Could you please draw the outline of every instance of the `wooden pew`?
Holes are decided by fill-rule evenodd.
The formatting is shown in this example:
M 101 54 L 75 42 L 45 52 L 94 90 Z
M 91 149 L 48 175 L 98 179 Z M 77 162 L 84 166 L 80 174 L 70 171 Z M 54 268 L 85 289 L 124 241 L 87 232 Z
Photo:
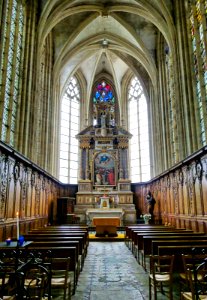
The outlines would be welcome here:
M 143 248 L 144 244 L 143 245 L 143 240 L 145 236 L 164 236 L 168 237 L 176 235 L 183 236 L 187 236 L 202 235 L 203 237 L 204 233 L 195 233 L 190 230 L 191 231 L 180 231 L 175 230 L 175 231 L 166 231 L 145 232 L 136 232 L 136 234 L 134 238 L 135 240 L 134 242 L 136 246 L 137 246 L 139 251 L 144 249 Z M 150 241 L 149 239 L 149 246 L 151 246 Z
M 28 232 L 28 236 L 30 234 L 36 234 L 34 235 L 44 234 L 58 236 L 56 235 L 67 236 L 73 234 L 73 235 L 76 234 L 78 235 L 80 233 L 81 237 L 84 233 L 84 238 L 86 250 L 87 253 L 88 242 L 89 243 L 88 235 L 88 231 L 84 230 L 71 230 L 73 231 L 67 230 L 62 231 L 56 230 L 46 230 L 42 229 L 40 230 L 34 230 Z
M 54 241 L 59 242 L 63 241 L 67 242 L 72 241 L 78 241 L 79 243 L 79 255 L 83 255 L 84 259 L 85 257 L 85 249 L 84 242 L 85 244 L 84 238 L 83 236 L 75 235 L 69 236 L 51 235 L 38 234 L 36 235 L 33 234 L 31 235 L 28 234 L 24 236 L 25 238 L 25 240 L 29 240 L 35 242 L 45 242 Z
M 141 250 L 142 248 L 142 237 L 143 235 L 158 234 L 163 234 L 167 235 L 174 234 L 191 234 L 194 232 L 191 230 L 175 229 L 163 228 L 165 229 L 140 230 L 134 230 L 132 233 L 132 249 L 133 254 L 137 254 L 137 258 L 138 256 L 138 250 Z M 133 252 L 137 249 L 137 253 Z
M 171 229 L 167 228 L 161 229 L 156 228 L 158 229 L 153 228 L 155 229 L 150 230 L 152 229 L 146 230 L 148 229 L 142 230 L 136 230 L 132 231 L 132 236 L 131 249 L 133 254 L 138 258 L 138 263 L 139 261 L 139 250 L 143 249 L 143 243 L 142 239 L 143 235 L 158 234 L 160 233 L 161 234 L 175 233 L 187 233 L 185 232 L 191 233 L 194 231 L 190 230 L 186 230 L 188 231 L 181 229 Z
M 181 239 L 177 239 L 171 240 L 167 239 L 167 240 L 160 239 L 156 240 L 152 240 L 152 248 L 151 246 L 152 251 L 151 251 L 153 255 L 157 255 L 159 250 L 159 247 L 163 247 L 170 246 L 176 248 L 178 245 L 178 248 L 183 246 L 185 249 L 185 247 L 189 247 L 193 248 L 195 245 L 203 247 L 207 246 L 207 242 L 206 235 L 204 236 L 200 236 L 200 238 L 192 239 L 191 238 L 183 240 Z
M 85 233 L 86 235 L 87 237 L 88 235 L 88 231 L 86 230 L 76 229 L 68 230 L 70 229 L 66 230 L 55 230 L 57 229 L 50 230 L 52 229 L 48 230 L 47 229 L 45 230 L 42 229 L 40 230 L 41 229 L 37 230 L 37 229 L 35 230 L 29 231 L 26 233 L 31 234 L 43 233 L 47 234 L 54 233 L 59 234 L 63 234 L 77 232 Z
M 45 235 L 50 236 L 52 235 L 53 237 L 60 236 L 78 236 L 78 237 L 83 235 L 84 233 L 84 242 L 81 241 L 79 253 L 80 256 L 81 254 L 81 260 L 80 267 L 81 271 L 82 269 L 86 255 L 87 255 L 88 239 L 88 230 L 85 229 L 85 227 L 80 229 L 79 226 L 73 226 L 71 231 L 70 226 L 48 226 L 50 227 L 46 227 L 39 229 L 35 229 L 28 232 L 27 237 L 28 239 L 28 235 L 32 235 L 39 236 L 41 235 L 41 241 L 42 239 L 42 234 L 47 234 Z M 30 238 L 34 239 L 33 237 Z M 64 231 L 63 229 L 64 227 Z
M 82 250 L 83 248 L 83 253 L 84 257 L 85 257 L 87 253 L 88 241 L 88 234 L 87 234 L 84 232 L 79 232 L 61 233 L 46 232 L 42 233 L 37 233 L 27 234 L 23 237 L 25 237 L 25 240 L 29 240 L 33 241 L 42 240 L 42 241 L 47 240 L 55 240 L 56 237 L 58 241 L 63 240 L 67 240 L 67 238 L 73 238 L 71 237 L 77 238 L 81 238 L 83 245 Z
M 88 232 L 88 226 L 82 225 L 67 225 L 69 226 L 65 225 L 64 226 L 62 225 L 58 225 L 54 226 L 50 226 L 40 227 L 36 229 L 31 229 L 34 230 L 42 230 L 40 229 L 49 230 L 57 230 L 62 231 L 67 230 L 65 231 L 70 230 L 74 230 L 72 229 L 77 230 L 75 229 L 83 230 L 87 230 Z
M 138 225 L 126 226 L 125 230 L 125 234 L 127 238 L 131 238 L 132 231 L 137 230 L 145 230 L 162 229 L 166 228 L 169 229 L 169 228 L 172 229 L 172 228 L 175 229 L 173 227 L 169 227 L 162 225 L 149 225 L 145 224 L 147 225 L 140 224 L 142 225 L 136 224 Z
M 191 242 L 190 240 L 191 244 L 190 246 L 189 243 L 187 245 L 183 245 L 183 241 L 178 241 L 180 242 L 176 243 L 176 246 L 169 245 L 163 246 L 158 246 L 158 255 L 174 255 L 175 257 L 174 270 L 177 272 L 184 272 L 183 266 L 182 255 L 183 254 L 192 254 L 192 248 L 196 249 L 197 254 L 198 253 L 202 253 L 203 249 L 205 252 L 207 257 L 207 242 L 206 240 L 204 244 L 198 244 L 196 240 L 195 242 L 195 246 L 194 243 L 192 246 L 192 240 Z
M 132 242 L 132 236 L 134 231 L 159 231 L 157 230 L 166 231 L 175 230 L 175 227 L 170 226 L 158 225 L 150 225 L 144 224 L 146 225 L 141 224 L 143 225 L 139 225 L 127 226 L 126 228 L 126 232 L 125 237 L 126 245 L 132 250 L 133 245 Z M 179 228 L 179 230 L 186 230 L 183 228 Z
M 82 253 L 81 246 L 82 248 L 82 246 L 80 242 L 76 240 L 68 241 L 53 241 L 49 240 L 51 241 L 36 241 L 31 244 L 31 247 L 35 248 L 50 247 L 76 247 L 79 258 L 78 256 L 78 274 L 79 274 L 83 267 L 84 261 L 84 255 L 80 253 Z
M 79 253 L 81 261 L 80 262 L 80 267 L 82 270 L 83 263 L 84 265 L 85 258 L 87 254 L 87 246 L 85 243 L 85 241 L 84 236 L 74 235 L 69 235 L 65 236 L 52 234 L 47 235 L 41 234 L 30 234 L 25 235 L 25 240 L 29 240 L 35 242 L 47 242 L 51 241 L 58 242 L 66 242 L 75 241 L 79 243 Z
M 187 241 L 192 240 L 192 241 L 202 239 L 207 241 L 207 235 L 201 234 L 197 233 L 199 234 L 193 233 L 195 234 L 190 233 L 192 234 L 180 235 L 182 234 L 163 235 L 149 235 L 143 236 L 143 247 L 141 251 L 142 259 L 142 265 L 146 271 L 146 256 L 152 254 L 152 241 L 157 240 L 169 241 L 174 240 L 182 240 L 180 241 L 189 240 Z

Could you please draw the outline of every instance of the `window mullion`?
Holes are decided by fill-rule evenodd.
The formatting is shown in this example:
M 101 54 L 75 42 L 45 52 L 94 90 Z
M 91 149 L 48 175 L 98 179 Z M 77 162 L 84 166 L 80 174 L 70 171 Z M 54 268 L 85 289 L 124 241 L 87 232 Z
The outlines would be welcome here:
M 78 160 L 78 156 L 77 159 L 73 150 L 74 146 L 72 143 L 74 138 L 73 133 L 75 132 L 73 126 L 73 122 L 74 116 L 72 115 L 74 110 L 73 108 L 77 109 L 78 111 L 77 122 L 79 121 L 79 115 L 80 111 L 79 107 L 80 97 L 80 91 L 77 80 L 73 77 L 72 77 L 66 89 L 65 93 L 63 97 L 61 113 L 61 124 L 63 119 L 64 121 L 64 128 L 67 128 L 67 135 L 66 139 L 67 143 L 67 159 L 64 158 L 64 163 L 68 165 L 66 167 L 65 164 L 61 171 L 61 166 L 60 169 L 60 174 L 59 176 L 61 181 L 64 180 L 64 183 L 74 183 L 75 178 L 77 181 L 77 173 L 75 176 L 73 171 L 71 171 L 74 167 Z M 68 116 L 65 116 L 66 111 L 65 110 L 67 106 L 67 112 Z M 78 100 L 78 105 L 74 103 L 77 103 Z M 66 121 L 68 122 L 66 126 Z M 64 152 L 62 155 L 64 156 Z M 63 118 L 64 115 L 64 120 Z M 71 176 L 72 173 L 72 178 Z
M 146 98 L 145 98 L 142 87 L 140 83 L 135 76 L 131 81 L 131 85 L 129 86 L 128 99 L 128 115 L 129 131 L 133 134 L 132 138 L 130 142 L 130 173 L 132 182 L 136 182 L 140 181 L 149 180 L 150 178 L 150 161 L 149 157 L 147 159 L 145 152 L 149 156 L 149 143 L 148 120 L 148 114 Z M 142 137 L 146 137 L 146 139 Z

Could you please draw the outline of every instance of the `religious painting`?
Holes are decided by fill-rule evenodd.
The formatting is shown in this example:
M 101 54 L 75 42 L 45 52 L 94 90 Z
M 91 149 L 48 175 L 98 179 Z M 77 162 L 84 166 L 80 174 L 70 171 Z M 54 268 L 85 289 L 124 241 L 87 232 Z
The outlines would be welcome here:
M 101 152 L 95 157 L 94 162 L 94 181 L 95 185 L 115 185 L 115 162 L 113 156 L 109 153 L 105 152 Z

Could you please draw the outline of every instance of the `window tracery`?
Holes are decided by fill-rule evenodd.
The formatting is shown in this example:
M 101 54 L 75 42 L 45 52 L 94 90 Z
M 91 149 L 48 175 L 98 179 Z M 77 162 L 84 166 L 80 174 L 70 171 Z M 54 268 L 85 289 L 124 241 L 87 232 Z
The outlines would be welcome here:
M 1 90 L 1 98 L 4 99 L 2 119 L 1 135 L 1 139 L 6 142 L 13 146 L 14 146 L 14 138 L 16 126 L 16 118 L 17 112 L 18 98 L 20 94 L 20 88 L 22 61 L 23 38 L 24 28 L 24 15 L 23 6 L 15 0 L 10 0 L 6 3 L 4 20 L 2 26 L 3 34 L 1 58 L 0 82 Z
M 134 182 L 146 181 L 150 179 L 150 164 L 149 143 L 148 120 L 147 102 L 144 94 L 143 89 L 137 77 L 133 77 L 131 81 L 129 88 L 128 95 L 128 106 L 129 132 L 133 135 L 130 141 L 130 167 L 131 181 Z
M 206 128 L 207 124 L 205 124 L 205 116 L 207 109 L 206 100 L 207 102 L 207 64 L 206 49 L 207 39 L 204 33 L 207 29 L 207 25 L 206 21 L 207 15 L 207 0 L 196 0 L 191 2 L 190 11 L 190 26 L 191 40 L 193 60 L 194 68 L 193 70 L 196 82 L 196 95 L 197 99 L 198 109 L 200 128 L 200 139 L 202 147 L 206 144 Z
M 80 90 L 78 82 L 76 78 L 72 77 L 69 82 L 62 100 L 61 107 L 61 118 L 60 141 L 60 148 L 59 171 L 59 178 L 61 182 L 66 183 L 76 184 L 78 175 L 77 173 L 78 169 L 78 140 L 74 137 L 78 134 L 79 128 L 80 104 Z

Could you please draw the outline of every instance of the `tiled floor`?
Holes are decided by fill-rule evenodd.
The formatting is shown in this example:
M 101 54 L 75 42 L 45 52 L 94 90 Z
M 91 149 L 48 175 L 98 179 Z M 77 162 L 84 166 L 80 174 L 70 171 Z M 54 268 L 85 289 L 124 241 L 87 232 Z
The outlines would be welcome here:
M 72 300 L 125 300 L 123 299 L 132 300 L 149 300 L 148 283 L 148 273 L 144 271 L 142 267 L 138 264 L 131 252 L 126 246 L 124 242 L 90 242 L 89 245 L 88 252 L 83 269 L 79 277 L 75 295 L 72 296 Z M 161 294 L 158 297 L 159 300 L 169 299 L 165 296 Z M 175 291 L 174 300 L 179 299 L 179 295 Z

